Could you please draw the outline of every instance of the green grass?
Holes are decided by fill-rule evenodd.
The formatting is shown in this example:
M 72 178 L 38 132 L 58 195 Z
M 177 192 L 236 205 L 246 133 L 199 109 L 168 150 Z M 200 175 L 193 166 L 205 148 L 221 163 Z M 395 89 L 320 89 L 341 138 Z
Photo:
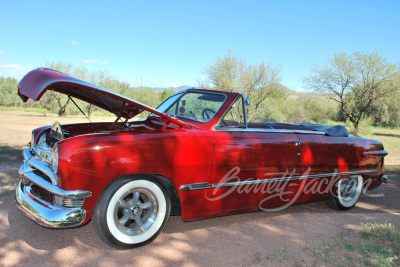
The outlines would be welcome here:
M 385 158 L 385 166 L 387 171 L 400 172 L 400 128 L 391 129 L 380 127 L 376 127 L 368 126 L 368 128 L 361 136 L 379 141 L 384 145 L 384 149 L 390 154 Z
M 4 106 L 0 106 L 0 111 L 19 111 L 30 112 L 46 114 L 52 114 L 51 112 L 45 109 L 39 108 L 24 108 L 18 107 Z
M 328 242 L 322 240 L 319 245 L 312 247 L 308 247 L 309 254 L 314 260 L 314 265 L 325 265 L 325 263 L 335 266 L 400 266 L 400 226 L 389 223 L 362 223 L 354 229 L 344 228 L 337 236 Z

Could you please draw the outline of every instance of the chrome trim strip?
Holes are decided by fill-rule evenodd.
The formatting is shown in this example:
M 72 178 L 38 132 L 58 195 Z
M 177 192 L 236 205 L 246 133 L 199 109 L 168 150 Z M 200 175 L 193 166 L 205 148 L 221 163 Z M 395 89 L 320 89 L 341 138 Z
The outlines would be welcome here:
M 32 167 L 41 171 L 42 172 L 51 179 L 53 185 L 56 185 L 57 183 L 57 178 L 52 169 L 44 164 L 43 161 L 33 158 L 29 148 L 25 148 L 27 149 L 24 149 L 23 154 L 25 161 Z
M 165 112 L 166 111 L 170 108 L 185 95 L 189 92 L 191 92 L 201 94 L 211 94 L 224 96 L 225 98 L 219 109 L 216 112 L 212 118 L 209 119 L 211 120 L 205 121 L 199 121 L 196 119 L 191 118 L 184 116 L 179 117 L 181 118 L 188 119 L 188 120 L 204 124 L 210 122 L 220 111 L 228 98 L 226 94 L 222 93 L 211 92 L 203 91 L 198 91 L 197 89 L 191 88 L 192 89 L 187 89 L 183 91 L 182 95 L 174 102 L 170 105 L 163 111 L 159 111 L 170 117 L 173 117 Z M 172 95 L 161 103 L 159 106 L 160 106 L 166 101 L 170 98 L 182 92 L 175 93 L 177 94 Z M 155 110 L 158 110 L 158 106 L 157 109 Z M 177 116 L 175 115 L 174 115 L 173 116 Z
M 45 165 L 40 161 L 36 159 L 33 158 L 28 161 L 27 161 L 30 166 L 41 171 L 42 172 L 52 180 L 52 184 L 55 185 L 57 184 L 57 178 L 51 168 Z
M 23 154 L 24 159 L 27 161 L 32 158 L 32 156 L 29 148 L 25 148 L 27 149 L 24 149 L 22 154 Z
M 384 150 L 380 150 L 382 151 L 373 151 L 363 152 L 363 155 L 366 156 L 380 156 L 384 157 L 388 155 L 388 152 Z
M 303 130 L 294 130 L 292 131 L 296 134 L 311 134 L 322 135 L 326 135 L 326 132 L 321 131 L 317 131 Z
M 195 190 L 206 189 L 211 188 L 211 185 L 207 183 L 195 183 L 197 184 L 192 184 L 182 185 L 179 189 L 182 191 L 190 191 Z
M 45 203 L 41 200 L 29 194 L 28 188 L 22 185 L 22 180 L 17 185 L 15 197 L 17 204 L 18 208 L 29 218 L 39 224 L 46 227 L 55 228 L 66 228 L 78 226 L 85 220 L 86 216 L 86 210 L 77 208 L 65 208 L 59 207 Z
M 309 134 L 322 135 L 326 135 L 326 133 L 321 131 L 317 131 L 299 130 L 277 129 L 257 128 L 252 128 L 224 127 L 215 127 L 215 131 L 220 131 L 239 132 L 256 132 L 275 133 L 283 133 L 302 134 Z
M 266 183 L 293 180 L 302 180 L 306 179 L 323 178 L 337 176 L 353 175 L 378 172 L 378 170 L 365 170 L 363 171 L 358 171 L 346 172 L 336 173 L 320 174 L 305 176 L 297 176 L 282 178 L 274 178 L 268 179 L 252 180 L 248 181 L 232 182 L 228 183 L 212 184 L 212 188 L 226 187 L 233 186 L 245 185 L 254 184 Z

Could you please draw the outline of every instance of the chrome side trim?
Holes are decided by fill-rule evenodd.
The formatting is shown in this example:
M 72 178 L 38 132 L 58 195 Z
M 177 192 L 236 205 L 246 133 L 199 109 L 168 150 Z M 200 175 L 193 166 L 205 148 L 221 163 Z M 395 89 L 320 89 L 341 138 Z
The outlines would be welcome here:
M 363 152 L 362 154 L 365 156 L 379 156 L 384 157 L 388 155 L 388 152 L 384 150 L 380 150 L 382 151 L 373 151 Z
M 254 180 L 246 181 L 234 182 L 226 183 L 212 184 L 212 188 L 226 187 L 233 186 L 245 185 L 254 184 L 266 183 L 293 180 L 302 180 L 306 179 L 323 178 L 338 176 L 352 175 L 370 173 L 378 172 L 378 170 L 366 170 L 362 171 L 358 171 L 346 172 L 336 173 L 320 174 L 304 176 L 297 176 L 282 178 L 276 178 L 266 179 Z
M 190 191 L 195 190 L 206 189 L 211 188 L 211 185 L 207 183 L 195 183 L 197 184 L 192 184 L 182 185 L 179 189 L 182 191 Z
M 326 135 L 326 133 L 321 131 L 317 131 L 299 130 L 277 129 L 251 128 L 247 128 L 221 127 L 215 127 L 215 131 L 220 131 L 239 132 L 256 132 L 275 133 L 283 133 L 302 134 L 309 134 L 322 135 Z
M 29 218 L 39 224 L 46 227 L 55 228 L 66 228 L 78 226 L 85 220 L 86 216 L 86 210 L 77 208 L 64 208 L 55 206 L 48 203 L 45 203 L 31 195 L 28 191 L 29 187 L 24 186 L 21 180 L 17 185 L 16 194 L 15 196 L 18 208 Z

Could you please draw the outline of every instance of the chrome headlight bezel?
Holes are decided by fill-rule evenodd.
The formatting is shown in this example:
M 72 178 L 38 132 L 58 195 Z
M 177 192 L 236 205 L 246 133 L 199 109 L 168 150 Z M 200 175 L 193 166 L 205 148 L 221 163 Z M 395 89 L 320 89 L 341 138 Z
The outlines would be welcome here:
M 53 169 L 54 173 L 57 173 L 58 169 L 58 159 L 59 161 L 58 154 L 58 150 L 57 145 L 54 145 L 53 150 L 52 148 L 52 153 L 51 168 Z

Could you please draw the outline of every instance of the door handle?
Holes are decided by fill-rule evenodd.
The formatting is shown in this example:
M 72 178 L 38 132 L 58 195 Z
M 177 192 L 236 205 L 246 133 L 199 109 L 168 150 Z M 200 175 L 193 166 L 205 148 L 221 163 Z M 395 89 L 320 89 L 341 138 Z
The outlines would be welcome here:
M 293 144 L 296 146 L 299 146 L 300 144 L 300 142 L 296 140 L 292 140 L 290 141 L 286 141 L 286 143 Z

